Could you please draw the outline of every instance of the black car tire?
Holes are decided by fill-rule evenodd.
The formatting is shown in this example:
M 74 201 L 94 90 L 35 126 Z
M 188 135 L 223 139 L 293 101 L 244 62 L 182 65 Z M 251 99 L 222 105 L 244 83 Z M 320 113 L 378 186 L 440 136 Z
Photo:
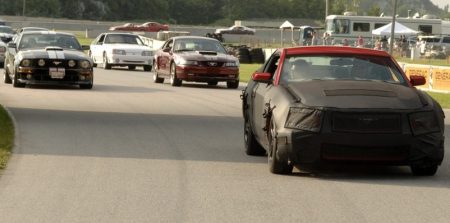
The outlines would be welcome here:
M 143 67 L 144 71 L 151 71 L 152 70 L 152 66 L 150 65 L 144 65 Z
M 103 56 L 103 67 L 106 71 L 107 70 L 111 69 L 111 66 L 108 62 L 106 53 L 104 53 Z
M 175 63 L 173 63 L 171 64 L 170 75 L 170 82 L 172 86 L 181 86 L 182 84 L 182 80 L 177 78 L 176 71 L 176 67 Z
M 18 79 L 17 75 L 14 75 L 13 82 L 13 87 L 20 88 L 26 87 L 25 86 L 25 84 L 19 82 Z
M 93 88 L 93 84 L 91 83 L 89 84 L 81 84 L 79 85 L 80 89 L 92 89 Z
M 249 120 L 245 119 L 244 122 L 244 137 L 245 149 L 245 153 L 248 155 L 257 156 L 261 156 L 266 154 L 266 152 L 262 146 L 257 142 L 250 125 Z
M 218 81 L 209 81 L 206 83 L 210 86 L 216 86 L 218 83 Z
M 136 66 L 134 65 L 129 65 L 128 68 L 130 70 L 135 70 L 136 68 Z
M 277 150 L 278 146 L 277 145 L 277 134 L 274 121 L 273 122 L 273 118 L 270 122 L 269 130 L 268 135 L 269 146 L 268 157 L 269 171 L 275 174 L 281 174 L 285 175 L 287 174 L 291 174 L 293 169 L 293 165 L 289 164 L 287 158 L 288 157 L 281 157 Z
M 239 85 L 239 81 L 227 81 L 227 88 L 233 89 L 237 89 Z
M 438 166 L 437 164 L 414 164 L 410 167 L 413 174 L 413 175 L 418 176 L 433 176 L 437 172 Z
M 12 82 L 12 81 L 9 75 L 8 69 L 9 68 L 5 67 L 4 76 L 4 83 L 11 84 Z

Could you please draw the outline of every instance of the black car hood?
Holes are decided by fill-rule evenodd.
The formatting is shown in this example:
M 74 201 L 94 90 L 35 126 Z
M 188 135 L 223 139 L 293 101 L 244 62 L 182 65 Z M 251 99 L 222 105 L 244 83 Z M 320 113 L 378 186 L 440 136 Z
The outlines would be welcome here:
M 176 52 L 177 56 L 181 57 L 187 60 L 206 61 L 212 61 L 210 60 L 217 61 L 235 61 L 235 60 L 233 56 L 222 53 L 218 53 L 213 51 L 182 51 L 180 52 Z
M 316 80 L 291 83 L 286 86 L 293 96 L 300 100 L 304 104 L 308 106 L 342 108 L 377 108 L 400 109 L 416 109 L 426 106 L 426 101 L 418 94 L 416 89 L 401 85 L 375 81 L 339 81 Z
M 61 60 L 68 59 L 79 60 L 81 59 L 90 60 L 88 56 L 83 52 L 82 51 L 70 50 L 55 50 L 37 49 L 34 49 L 30 50 L 24 50 L 19 52 L 18 55 L 23 58 L 26 59 L 57 59 Z

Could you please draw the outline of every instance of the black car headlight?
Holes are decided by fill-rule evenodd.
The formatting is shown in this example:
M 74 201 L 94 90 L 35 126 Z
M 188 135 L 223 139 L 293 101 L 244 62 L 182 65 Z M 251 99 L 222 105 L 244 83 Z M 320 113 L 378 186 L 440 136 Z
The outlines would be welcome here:
M 31 60 L 27 59 L 25 59 L 21 61 L 21 66 L 26 67 L 32 66 L 31 65 Z
M 323 117 L 323 111 L 317 109 L 305 108 L 291 107 L 289 111 L 285 125 L 285 128 L 288 128 L 304 130 L 314 132 L 319 132 L 321 128 Z
M 91 65 L 89 61 L 85 60 L 84 60 L 80 62 L 80 67 L 84 69 L 87 69 L 91 67 Z
M 433 111 L 430 111 L 426 112 L 421 112 L 413 113 L 409 115 L 409 120 L 411 128 L 412 131 L 414 135 L 418 135 L 435 132 L 439 132 L 440 130 L 439 124 L 436 116 L 434 112 Z

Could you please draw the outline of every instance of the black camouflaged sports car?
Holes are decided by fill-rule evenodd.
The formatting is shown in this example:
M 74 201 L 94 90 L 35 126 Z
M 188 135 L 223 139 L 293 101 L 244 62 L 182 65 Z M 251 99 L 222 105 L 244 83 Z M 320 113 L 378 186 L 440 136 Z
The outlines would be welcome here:
M 14 87 L 23 87 L 27 84 L 59 84 L 78 85 L 83 89 L 91 89 L 93 86 L 93 64 L 91 60 L 83 51 L 83 49 L 74 35 L 66 33 L 45 31 L 32 31 L 20 33 L 15 42 L 9 42 L 5 58 L 5 66 L 4 83 L 12 83 Z
M 439 104 L 427 94 L 412 86 L 425 84 L 425 79 L 420 76 L 411 76 L 409 80 L 390 55 L 382 51 L 344 47 L 300 47 L 277 50 L 268 60 L 261 69 L 253 74 L 252 79 L 243 93 L 243 113 L 245 121 L 244 130 L 246 153 L 250 155 L 267 154 L 271 172 L 279 174 L 291 173 L 294 165 L 339 162 L 357 162 L 396 165 L 409 165 L 414 175 L 434 175 L 444 156 L 444 114 Z

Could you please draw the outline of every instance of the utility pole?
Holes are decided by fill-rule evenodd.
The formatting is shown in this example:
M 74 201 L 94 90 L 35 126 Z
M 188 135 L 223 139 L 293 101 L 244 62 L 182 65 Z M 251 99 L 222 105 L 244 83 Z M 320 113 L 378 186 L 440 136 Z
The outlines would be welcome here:
M 392 57 L 393 53 L 393 49 L 395 37 L 395 26 L 396 18 L 397 4 L 397 0 L 394 0 L 394 9 L 392 19 L 391 31 L 390 44 L 389 52 L 391 55 Z
M 328 10 L 329 6 L 329 0 L 325 0 L 325 18 L 328 16 L 329 12 Z
M 25 17 L 26 5 L 26 0 L 23 0 L 23 12 L 22 13 L 23 17 Z

